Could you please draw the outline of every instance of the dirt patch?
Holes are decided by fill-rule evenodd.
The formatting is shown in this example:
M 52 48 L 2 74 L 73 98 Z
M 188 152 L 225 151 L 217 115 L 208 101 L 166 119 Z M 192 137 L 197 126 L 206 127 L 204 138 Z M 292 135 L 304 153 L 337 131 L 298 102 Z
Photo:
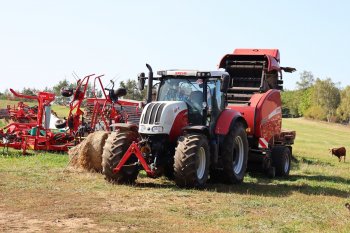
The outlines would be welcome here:
M 87 218 L 82 218 L 72 217 L 68 216 L 68 218 L 57 219 L 53 220 L 45 220 L 27 216 L 24 212 L 18 212 L 0 211 L 0 232 L 42 232 L 46 231 L 59 230 L 59 232 L 74 232 L 79 229 L 85 231 L 93 228 L 97 226 L 91 219 Z
M 99 131 L 88 135 L 89 136 L 78 145 L 69 150 L 68 152 L 70 159 L 70 166 L 74 168 L 87 170 L 91 171 L 92 170 L 98 172 L 102 172 L 102 158 L 103 148 L 106 140 L 108 136 L 108 132 L 103 131 Z

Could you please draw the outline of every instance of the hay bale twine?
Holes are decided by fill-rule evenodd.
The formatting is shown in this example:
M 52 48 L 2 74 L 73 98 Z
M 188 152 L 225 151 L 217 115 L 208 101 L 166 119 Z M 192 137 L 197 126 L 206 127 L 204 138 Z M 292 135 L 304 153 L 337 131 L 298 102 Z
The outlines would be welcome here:
M 84 169 L 90 171 L 102 172 L 102 158 L 103 148 L 106 140 L 108 136 L 108 132 L 103 131 L 99 131 L 91 134 L 84 140 L 78 145 L 70 149 L 68 152 L 70 159 L 70 164 L 72 167 Z

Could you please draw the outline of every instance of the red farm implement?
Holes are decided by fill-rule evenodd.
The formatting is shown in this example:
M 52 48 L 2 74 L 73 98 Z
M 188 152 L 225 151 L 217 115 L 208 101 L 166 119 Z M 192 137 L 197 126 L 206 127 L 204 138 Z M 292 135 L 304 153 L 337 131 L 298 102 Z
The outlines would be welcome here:
M 2 110 L 2 114 L 0 114 L 0 118 L 5 118 L 14 122 L 23 123 L 33 123 L 37 121 L 38 106 L 32 106 L 32 107 L 20 101 L 16 105 L 10 106 L 12 105 L 7 105 L 7 108 Z
M 38 106 L 36 109 L 36 115 L 34 118 L 34 113 L 29 111 L 25 111 L 26 106 L 21 102 L 17 105 L 21 108 L 10 110 L 10 117 L 12 113 L 12 120 L 16 120 L 20 121 L 11 123 L 0 130 L 0 138 L 1 136 L 0 146 L 17 149 L 22 149 L 24 155 L 27 149 L 53 151 L 67 151 L 68 147 L 74 139 L 70 134 L 63 132 L 59 132 L 55 133 L 49 129 L 51 110 L 51 103 L 55 98 L 54 94 L 45 92 L 40 92 L 35 96 L 19 94 L 12 89 L 10 90 L 16 97 L 26 99 L 37 100 Z M 27 122 L 22 122 L 24 118 Z
M 76 88 L 74 92 L 73 89 L 69 88 L 62 90 L 62 95 L 66 97 L 72 97 L 70 104 L 70 109 L 67 120 L 56 125 L 59 128 L 64 128 L 68 126 L 72 134 L 82 136 L 97 130 L 113 131 L 114 129 L 113 124 L 118 123 L 125 123 L 130 122 L 137 123 L 141 115 L 140 106 L 140 101 L 118 99 L 126 94 L 126 89 L 120 88 L 114 91 L 114 82 L 111 80 L 112 88 L 104 88 L 101 79 L 102 75 L 95 77 L 92 88 L 92 97 L 87 98 L 86 95 L 88 89 L 89 81 L 95 75 L 90 75 L 81 80 L 78 80 Z M 98 87 L 102 93 L 102 97 L 97 97 L 96 92 Z M 82 107 L 83 103 L 85 106 L 83 111 Z

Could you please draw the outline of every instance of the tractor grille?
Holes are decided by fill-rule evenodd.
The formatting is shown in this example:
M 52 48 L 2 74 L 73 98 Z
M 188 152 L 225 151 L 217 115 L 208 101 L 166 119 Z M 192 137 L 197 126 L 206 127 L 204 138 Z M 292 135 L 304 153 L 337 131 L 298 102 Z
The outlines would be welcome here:
M 159 124 L 160 119 L 163 109 L 164 108 L 166 104 L 164 103 L 151 103 L 148 107 L 141 122 L 143 124 Z

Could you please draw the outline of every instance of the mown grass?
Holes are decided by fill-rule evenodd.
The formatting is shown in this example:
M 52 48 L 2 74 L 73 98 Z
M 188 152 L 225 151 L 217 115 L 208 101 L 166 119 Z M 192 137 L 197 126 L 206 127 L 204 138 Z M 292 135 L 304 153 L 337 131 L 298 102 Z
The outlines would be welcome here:
M 83 232 L 87 231 L 136 232 L 294 232 L 350 232 L 349 210 L 343 205 L 350 200 L 350 162 L 340 163 L 328 154 L 328 147 L 342 145 L 349 147 L 350 129 L 347 127 L 298 119 L 285 119 L 283 123 L 286 128 L 297 130 L 297 138 L 293 153 L 299 161 L 294 163 L 289 179 L 269 179 L 259 174 L 248 174 L 243 185 L 209 184 L 205 190 L 189 190 L 177 188 L 174 183 L 162 178 L 154 180 L 146 177 L 142 172 L 135 186 L 113 185 L 105 181 L 101 174 L 64 170 L 68 160 L 67 155 L 42 153 L 24 157 L 14 153 L 0 158 L 0 212 L 11 213 L 23 213 L 18 221 L 2 224 L 0 216 L 0 231 L 20 230 L 24 227 L 36 227 L 43 232 L 49 226 L 51 231 L 66 231 Z M 86 221 L 75 226 L 60 224 L 69 221 L 76 221 L 80 219 Z
M 52 105 L 52 110 L 56 112 L 59 118 L 68 117 L 69 112 L 69 108 L 68 106 L 56 105 Z

